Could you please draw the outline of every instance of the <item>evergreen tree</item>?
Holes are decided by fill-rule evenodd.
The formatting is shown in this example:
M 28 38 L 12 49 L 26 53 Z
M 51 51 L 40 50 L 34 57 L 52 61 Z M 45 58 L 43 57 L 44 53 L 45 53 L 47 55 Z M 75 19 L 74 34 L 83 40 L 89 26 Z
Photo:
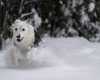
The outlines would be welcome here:
M 80 36 L 85 38 L 91 41 L 100 41 L 100 1 L 98 0 L 0 0 L 0 48 L 2 44 L 2 40 L 4 40 L 8 38 L 12 37 L 12 33 L 10 28 L 12 24 L 15 20 L 19 18 L 19 19 L 24 20 L 29 20 L 33 26 L 35 25 L 39 26 L 37 28 L 38 33 L 42 36 L 41 37 L 45 35 L 46 33 L 48 36 L 55 37 L 61 37 L 59 36 L 69 37 Z M 39 16 L 39 23 L 36 23 L 36 16 Z

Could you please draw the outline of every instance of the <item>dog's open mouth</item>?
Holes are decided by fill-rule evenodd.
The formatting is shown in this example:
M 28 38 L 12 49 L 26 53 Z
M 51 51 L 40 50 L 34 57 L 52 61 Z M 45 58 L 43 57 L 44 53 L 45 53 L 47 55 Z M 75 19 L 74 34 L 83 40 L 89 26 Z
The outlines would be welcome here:
M 24 37 L 20 38 L 22 39 L 17 39 L 18 42 L 21 42 L 22 41 Z

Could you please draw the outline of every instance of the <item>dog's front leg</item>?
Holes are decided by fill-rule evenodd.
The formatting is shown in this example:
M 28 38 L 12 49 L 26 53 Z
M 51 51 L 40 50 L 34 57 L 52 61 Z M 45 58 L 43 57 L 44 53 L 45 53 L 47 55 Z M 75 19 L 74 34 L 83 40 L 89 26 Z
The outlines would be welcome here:
M 33 56 L 31 52 L 28 52 L 26 56 L 26 59 L 29 64 L 32 63 L 33 60 L 32 57 Z
M 10 54 L 11 52 L 12 64 L 16 66 L 19 64 L 19 63 L 22 56 L 20 51 L 15 47 L 11 49 Z

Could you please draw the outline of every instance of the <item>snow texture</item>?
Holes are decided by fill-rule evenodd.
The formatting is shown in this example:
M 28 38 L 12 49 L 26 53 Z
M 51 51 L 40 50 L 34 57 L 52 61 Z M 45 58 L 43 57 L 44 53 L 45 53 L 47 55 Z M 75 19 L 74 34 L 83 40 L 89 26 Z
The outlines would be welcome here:
M 74 8 L 78 5 L 81 5 L 83 2 L 83 0 L 72 0 L 72 8 Z
M 92 12 L 94 10 L 95 6 L 95 4 L 93 2 L 89 4 L 89 12 Z
M 73 35 L 74 36 L 78 36 L 79 35 L 77 31 L 74 29 L 70 27 L 68 30 L 68 33 Z
M 29 50 L 31 51 L 28 51 L 26 56 L 25 57 L 21 55 L 20 52 L 16 51 L 16 47 L 14 51 L 18 52 L 19 53 L 15 56 L 19 56 L 20 55 L 20 59 L 21 59 L 17 65 L 15 65 L 11 62 L 13 62 L 11 56 L 12 58 L 12 54 L 10 52 L 12 48 L 14 48 L 13 42 L 12 42 L 9 38 L 3 46 L 5 48 L 4 52 L 5 56 L 4 54 L 5 63 L 8 67 L 17 68 L 28 68 L 36 66 L 34 67 L 38 66 L 36 67 L 40 66 L 38 65 L 45 66 L 43 65 L 48 66 L 54 66 L 51 64 L 55 64 L 55 66 L 65 64 L 61 61 L 60 61 L 61 60 L 56 57 L 57 56 L 52 55 L 53 53 L 52 49 L 50 47 L 46 46 L 42 43 L 41 43 L 39 47 L 35 48 L 34 47 Z M 59 59 L 59 62 L 60 63 L 56 63 L 58 62 Z M 9 45 L 6 45 L 7 44 Z
M 33 61 L 34 65 L 33 66 L 29 68 L 30 67 L 24 68 L 13 68 L 9 67 L 5 64 L 4 55 L 10 48 L 12 44 L 10 40 L 7 40 L 7 41 L 3 46 L 4 49 L 1 51 L 0 52 L 0 80 L 100 80 L 100 43 L 94 43 L 90 42 L 83 38 L 75 37 L 77 38 L 47 38 L 49 37 L 45 38 L 45 42 L 44 42 L 37 48 L 31 50 L 34 54 L 33 53 L 34 63 Z M 9 42 L 10 41 L 10 44 Z
M 35 23 L 34 22 L 35 28 L 41 27 L 40 26 L 42 22 L 42 21 L 37 12 L 33 7 L 32 11 L 34 14 L 33 20 Z
M 41 18 L 38 14 L 36 10 L 33 8 L 32 8 L 31 12 L 27 13 L 21 15 L 21 19 L 22 18 L 26 16 L 31 15 L 33 14 L 33 18 L 29 20 L 29 22 L 31 25 L 33 21 L 34 23 L 34 27 L 36 31 L 38 27 L 39 28 L 42 23 L 42 19 Z
M 4 6 L 4 4 L 1 0 L 1 4 L 0 2 L 1 6 Z
M 81 23 L 84 24 L 87 22 L 91 21 L 90 20 L 87 14 L 85 13 L 84 8 L 81 10 Z
M 63 11 L 64 16 L 67 16 L 71 15 L 70 11 L 67 7 L 66 9 L 66 6 L 63 4 L 61 8 L 62 13 Z

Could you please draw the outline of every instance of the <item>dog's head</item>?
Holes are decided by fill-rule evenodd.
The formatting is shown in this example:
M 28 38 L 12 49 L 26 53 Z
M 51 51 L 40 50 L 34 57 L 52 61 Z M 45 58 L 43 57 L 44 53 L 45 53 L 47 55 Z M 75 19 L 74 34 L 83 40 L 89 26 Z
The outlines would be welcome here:
M 26 46 L 30 45 L 34 45 L 35 47 L 39 45 L 38 44 L 41 40 L 41 39 L 37 31 L 35 31 L 33 26 L 31 25 L 26 21 L 16 20 L 12 26 L 11 29 L 12 27 L 13 33 L 13 40 L 16 45 Z
M 14 43 L 19 45 L 19 44 L 23 45 L 21 44 L 28 44 L 26 45 L 30 44 L 29 45 L 33 42 L 35 37 L 34 30 L 33 26 L 27 23 L 26 21 L 16 20 L 12 26 L 13 33 L 13 37 Z

